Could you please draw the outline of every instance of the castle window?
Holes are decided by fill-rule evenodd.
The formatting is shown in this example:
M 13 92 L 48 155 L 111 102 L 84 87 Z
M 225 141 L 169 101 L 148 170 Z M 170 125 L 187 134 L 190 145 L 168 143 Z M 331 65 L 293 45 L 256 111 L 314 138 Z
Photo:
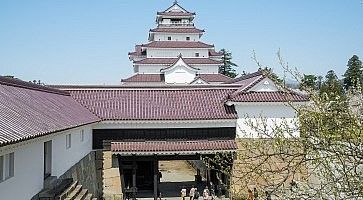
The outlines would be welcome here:
M 186 40 L 189 41 L 190 39 L 190 37 L 186 37 Z
M 80 141 L 83 142 L 84 140 L 84 132 L 83 128 L 80 132 Z
M 195 53 L 195 57 L 199 57 L 199 53 Z
M 14 153 L 11 153 L 0 156 L 0 182 L 1 182 L 14 176 Z
M 171 40 L 171 36 L 168 36 L 168 40 L 170 41 Z
M 69 135 L 66 135 L 66 149 L 72 148 L 71 147 L 71 134 L 67 134 Z

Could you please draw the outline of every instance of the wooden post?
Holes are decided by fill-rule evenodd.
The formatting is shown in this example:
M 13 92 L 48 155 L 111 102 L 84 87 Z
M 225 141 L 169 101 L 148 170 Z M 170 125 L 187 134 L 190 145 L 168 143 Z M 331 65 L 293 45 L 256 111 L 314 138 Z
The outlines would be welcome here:
M 123 168 L 121 155 L 117 155 L 119 168 L 120 177 L 121 185 L 121 190 L 124 195 L 125 189 L 125 183 L 124 176 L 124 172 Z
M 136 184 L 137 184 L 136 181 L 136 171 L 137 167 L 136 160 L 137 159 L 133 158 L 133 162 L 132 177 L 132 187 L 133 199 L 136 199 L 136 187 L 137 189 Z
M 158 187 L 159 179 L 158 175 L 159 177 L 158 163 L 157 156 L 154 156 L 154 162 L 153 160 L 154 164 L 154 200 L 157 200 L 158 196 Z
M 210 168 L 207 168 L 206 173 L 206 184 L 209 188 L 210 180 Z

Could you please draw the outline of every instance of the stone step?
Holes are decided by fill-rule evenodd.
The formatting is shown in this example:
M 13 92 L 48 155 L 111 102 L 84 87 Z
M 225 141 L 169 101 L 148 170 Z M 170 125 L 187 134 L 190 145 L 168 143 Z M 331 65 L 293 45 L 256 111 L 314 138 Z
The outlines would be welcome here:
M 74 200 L 83 200 L 86 196 L 88 193 L 88 189 L 82 189 L 81 191 Z
M 86 197 L 85 196 L 84 200 L 92 200 L 93 195 L 90 193 L 88 193 Z
M 82 189 L 82 185 L 77 185 L 73 191 L 69 194 L 65 200 L 74 200 L 81 191 Z
M 67 196 L 69 196 L 74 190 L 78 184 L 78 181 L 73 182 L 64 192 L 63 191 L 59 197 L 60 200 L 63 200 L 67 198 Z

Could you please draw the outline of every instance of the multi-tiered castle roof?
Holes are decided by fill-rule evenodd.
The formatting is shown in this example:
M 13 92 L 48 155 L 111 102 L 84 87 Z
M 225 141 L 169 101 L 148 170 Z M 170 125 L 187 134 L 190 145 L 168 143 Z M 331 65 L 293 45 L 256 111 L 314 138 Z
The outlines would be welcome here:
M 223 65 L 221 59 L 223 54 L 216 51 L 214 45 L 205 43 L 200 40 L 204 33 L 204 30 L 195 27 L 193 21 L 196 13 L 187 11 L 175 1 L 172 6 L 161 12 L 157 12 L 156 21 L 157 27 L 149 31 L 148 43 L 135 46 L 135 51 L 129 53 L 129 57 L 133 64 L 135 74 L 129 78 L 121 80 L 123 84 L 177 84 L 213 84 L 226 82 L 232 79 L 219 73 L 219 67 Z

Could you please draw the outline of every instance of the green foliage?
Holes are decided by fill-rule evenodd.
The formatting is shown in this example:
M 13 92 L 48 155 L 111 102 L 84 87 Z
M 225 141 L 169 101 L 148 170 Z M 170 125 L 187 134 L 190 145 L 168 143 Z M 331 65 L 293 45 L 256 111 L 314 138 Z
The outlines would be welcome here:
M 307 88 L 315 90 L 318 88 L 318 77 L 312 74 L 304 74 L 303 76 L 303 80 L 302 78 L 301 83 L 299 87 L 301 90 L 305 90 L 303 89 Z
M 219 73 L 223 74 L 232 78 L 236 77 L 238 75 L 233 67 L 237 67 L 238 65 L 232 62 L 232 53 L 227 50 L 223 49 L 221 49 L 221 51 L 223 54 L 222 58 L 223 66 L 222 65 L 219 69 Z
M 288 119 L 283 119 L 275 124 L 268 123 L 269 116 L 252 117 L 244 123 L 248 127 L 248 131 L 238 127 L 247 136 L 238 140 L 239 146 L 237 161 L 238 174 L 234 175 L 238 180 L 234 182 L 246 187 L 253 185 L 265 191 L 269 191 L 280 199 L 363 199 L 363 117 L 363 94 L 359 87 L 355 90 L 354 86 L 347 91 L 344 91 L 343 84 L 331 69 L 321 82 L 321 93 L 314 90 L 307 91 L 310 101 L 303 104 L 292 102 L 286 102 L 286 105 L 296 111 L 297 117 L 295 123 Z M 312 76 L 308 77 L 290 71 L 286 66 L 282 64 L 284 70 L 290 72 L 293 77 L 299 77 L 295 80 L 305 80 L 305 85 L 315 85 L 319 90 L 319 77 Z M 262 138 L 252 138 L 248 136 L 249 131 L 254 133 Z M 280 83 L 280 89 L 286 92 L 292 91 Z M 299 132 L 300 136 L 294 136 L 294 132 Z M 291 186 L 294 179 L 295 187 Z
M 354 88 L 362 87 L 363 85 L 363 73 L 362 69 L 363 67 L 362 62 L 357 55 L 353 55 L 352 58 L 349 59 L 348 64 L 347 63 L 348 68 L 344 74 L 343 77 L 344 75 L 343 83 L 344 81 L 344 88 L 347 90 Z
M 333 100 L 336 98 L 340 98 L 344 96 L 344 90 L 342 85 L 340 81 L 337 76 L 333 70 L 329 70 L 331 71 L 328 71 L 325 77 L 325 79 L 321 86 L 320 91 L 320 95 L 321 97 L 325 97 L 328 100 Z

